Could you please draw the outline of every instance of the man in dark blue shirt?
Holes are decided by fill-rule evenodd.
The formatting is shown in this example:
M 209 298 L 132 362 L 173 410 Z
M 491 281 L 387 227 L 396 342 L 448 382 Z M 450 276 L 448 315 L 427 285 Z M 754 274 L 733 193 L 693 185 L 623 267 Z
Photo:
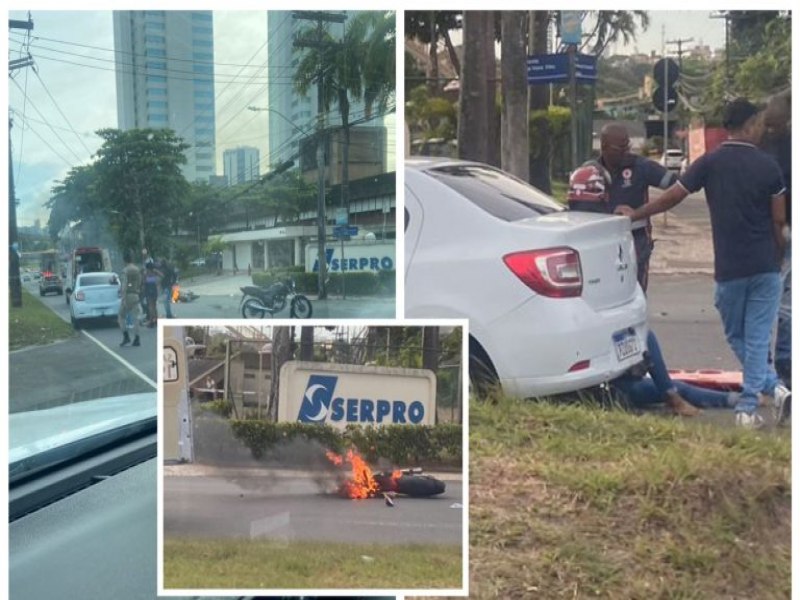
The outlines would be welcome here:
M 637 220 L 668 210 L 683 200 L 689 193 L 704 189 L 710 213 L 715 256 L 716 306 L 721 316 L 727 340 L 743 367 L 743 390 L 736 408 L 737 425 L 753 428 L 762 425 L 762 418 L 756 414 L 759 393 L 772 395 L 777 416 L 784 414 L 786 405 L 790 402 L 791 393 L 779 379 L 769 362 L 771 331 L 776 319 L 781 292 L 780 265 L 786 242 L 782 232 L 785 222 L 785 188 L 779 167 L 774 159 L 756 147 L 763 133 L 763 124 L 757 108 L 746 99 L 737 99 L 726 106 L 723 123 L 728 133 L 728 140 L 693 163 L 679 181 L 653 202 L 636 209 L 620 206 L 615 211 Z
M 650 186 L 666 189 L 676 181 L 677 176 L 656 162 L 630 152 L 631 147 L 627 128 L 621 123 L 610 123 L 605 125 L 601 131 L 601 155 L 598 162 L 606 169 L 608 176 L 607 188 L 611 213 L 617 206 L 624 205 L 637 209 L 649 201 L 649 190 Z M 632 229 L 637 255 L 637 278 L 643 290 L 647 292 L 649 273 L 649 262 L 653 247 L 649 218 L 633 222 Z

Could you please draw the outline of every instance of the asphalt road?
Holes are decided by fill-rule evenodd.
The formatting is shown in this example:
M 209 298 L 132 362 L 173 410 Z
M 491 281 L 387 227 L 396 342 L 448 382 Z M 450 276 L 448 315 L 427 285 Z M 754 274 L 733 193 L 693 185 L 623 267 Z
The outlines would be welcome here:
M 230 476 L 165 476 L 164 481 L 164 536 L 189 537 L 272 539 L 281 541 L 306 540 L 351 543 L 377 543 L 396 544 L 415 543 L 438 544 L 462 544 L 462 482 L 448 481 L 444 495 L 428 499 L 396 497 L 394 507 L 388 507 L 382 499 L 353 500 L 341 498 L 326 491 L 325 486 L 310 477 L 268 474 L 244 475 L 232 469 Z

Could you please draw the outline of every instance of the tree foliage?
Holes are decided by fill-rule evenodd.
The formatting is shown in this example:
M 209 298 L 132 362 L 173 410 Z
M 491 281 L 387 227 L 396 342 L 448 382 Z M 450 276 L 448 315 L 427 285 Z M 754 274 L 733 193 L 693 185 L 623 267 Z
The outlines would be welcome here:
M 188 191 L 188 184 L 180 170 L 180 165 L 185 164 L 186 159 L 183 153 L 189 146 L 168 129 L 135 129 L 124 131 L 116 129 L 103 129 L 96 133 L 105 141 L 96 154 L 94 191 L 98 200 L 108 213 L 108 220 L 121 248 L 138 248 L 142 245 L 150 250 L 151 255 L 157 256 L 166 252 L 172 221 L 180 211 L 184 197 Z

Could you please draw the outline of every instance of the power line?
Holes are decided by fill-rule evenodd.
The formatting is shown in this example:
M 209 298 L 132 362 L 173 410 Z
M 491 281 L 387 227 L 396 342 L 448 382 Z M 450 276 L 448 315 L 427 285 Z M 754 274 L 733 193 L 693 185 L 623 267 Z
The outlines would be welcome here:
M 92 154 L 92 152 L 77 133 L 71 123 L 58 104 L 46 85 L 44 81 L 39 74 L 37 69 L 34 68 L 34 73 L 56 108 L 69 127 L 70 130 L 83 146 L 87 153 Z
M 74 165 L 66 159 L 48 143 L 46 139 L 44 138 L 31 126 L 29 121 L 25 121 L 25 127 L 29 128 L 31 132 L 35 135 L 59 158 L 71 169 Z

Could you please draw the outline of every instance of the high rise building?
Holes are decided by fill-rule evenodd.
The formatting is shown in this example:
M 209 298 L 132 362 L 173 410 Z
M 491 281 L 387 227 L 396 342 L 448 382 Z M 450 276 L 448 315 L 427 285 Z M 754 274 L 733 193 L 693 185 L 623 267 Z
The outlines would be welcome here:
M 228 185 L 230 186 L 258 179 L 260 175 L 259 162 L 260 164 L 260 154 L 257 148 L 244 146 L 224 151 L 223 158 L 224 176 Z
M 292 11 L 267 11 L 268 72 L 269 76 L 268 96 L 269 110 L 269 151 L 268 164 L 274 166 L 299 154 L 299 141 L 303 136 L 301 132 L 314 133 L 318 113 L 316 89 L 312 88 L 304 98 L 296 93 L 293 87 L 293 78 L 301 57 L 301 51 L 293 47 L 294 38 L 305 28 L 315 26 L 316 22 L 295 18 Z M 365 108 L 363 101 L 350 101 L 350 121 L 364 116 Z M 343 23 L 330 23 L 325 26 L 335 39 L 342 39 L 347 24 Z M 342 123 L 335 105 L 326 116 L 326 127 L 332 127 Z M 344 11 L 350 21 L 357 13 L 353 11 Z M 370 125 L 381 124 L 378 120 Z
M 212 11 L 113 11 L 116 75 L 118 126 L 124 130 L 135 128 L 170 128 L 190 146 L 185 152 L 187 161 L 182 170 L 188 181 L 208 181 L 215 173 L 215 127 Z

